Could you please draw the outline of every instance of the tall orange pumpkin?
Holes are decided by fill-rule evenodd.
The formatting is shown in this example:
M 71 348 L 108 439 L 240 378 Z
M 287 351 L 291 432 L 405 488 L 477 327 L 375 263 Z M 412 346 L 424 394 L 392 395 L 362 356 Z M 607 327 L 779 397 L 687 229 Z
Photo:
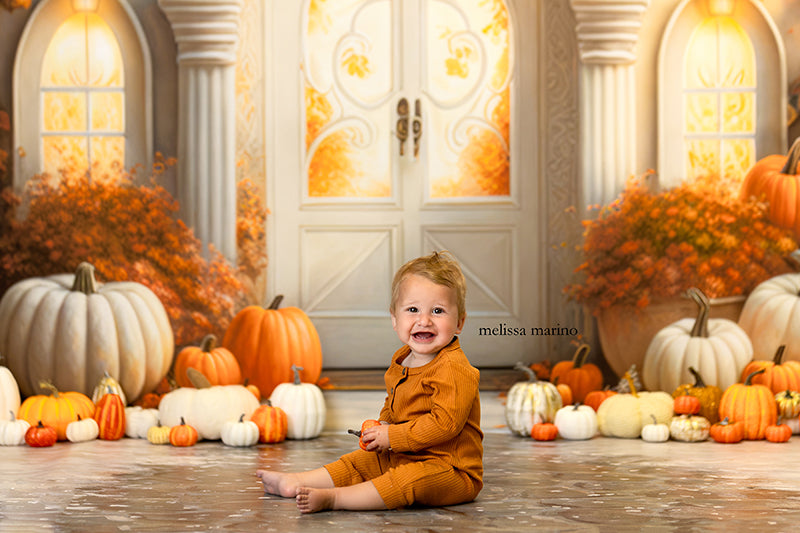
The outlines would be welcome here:
M 798 162 L 800 162 L 800 137 L 794 141 L 787 155 L 769 155 L 756 162 L 747 174 L 740 191 L 741 198 L 746 199 L 752 196 L 765 198 L 769 205 L 768 219 L 780 227 L 793 230 L 796 236 L 800 236 L 800 176 L 798 176 Z
M 753 384 L 759 384 L 767 386 L 775 394 L 789 390 L 800 391 L 800 362 L 791 360 L 783 361 L 783 357 L 786 346 L 780 344 L 772 361 L 762 360 L 756 360 L 752 361 L 745 366 L 741 377 L 741 381 L 745 380 L 747 376 L 756 371 L 763 368 L 765 372 L 759 375 L 754 376 L 752 380 Z
M 239 363 L 230 350 L 217 346 L 217 338 L 212 333 L 204 337 L 200 346 L 188 346 L 182 349 L 176 357 L 174 371 L 176 383 L 182 387 L 194 387 L 187 375 L 187 368 L 194 368 L 203 374 L 211 386 L 220 385 L 237 385 L 242 383 L 242 377 Z
M 96 404 L 94 419 L 97 423 L 99 432 L 98 437 L 103 440 L 119 440 L 124 436 L 126 424 L 125 411 L 125 407 L 119 395 L 113 393 L 109 386 L 109 392 L 101 397 Z
M 308 316 L 297 307 L 289 307 L 278 309 L 282 296 L 278 296 L 267 309 L 257 306 L 249 306 L 241 310 L 232 320 L 224 336 L 223 345 L 233 353 L 240 365 L 243 376 L 258 387 L 263 397 L 269 397 L 274 389 L 279 384 L 293 381 L 292 364 L 304 369 L 300 374 L 302 382 L 316 383 L 322 371 L 322 351 L 318 333 Z
M 550 378 L 552 382 L 557 382 L 561 384 L 568 385 L 572 391 L 573 401 L 579 402 L 583 402 L 588 393 L 602 388 L 603 384 L 603 376 L 601 370 L 596 365 L 585 362 L 590 350 L 589 344 L 582 344 L 577 349 L 571 361 L 562 361 L 555 364 L 552 370 Z
M 766 427 L 776 424 L 777 418 L 777 407 L 773 392 L 766 385 L 753 384 L 752 379 L 766 370 L 762 368 L 748 375 L 744 382 L 732 385 L 725 390 L 720 401 L 719 415 L 721 419 L 727 418 L 732 422 L 743 422 L 745 434 L 744 438 L 750 440 L 760 440 L 765 438 Z
M 54 428 L 57 433 L 57 440 L 66 440 L 66 428 L 68 424 L 81 418 L 92 418 L 96 407 L 89 397 L 79 392 L 62 392 L 50 383 L 43 382 L 39 384 L 41 388 L 51 391 L 50 395 L 39 395 L 29 396 L 20 407 L 17 418 L 28 421 L 31 426 L 36 426 L 40 420 L 44 425 Z

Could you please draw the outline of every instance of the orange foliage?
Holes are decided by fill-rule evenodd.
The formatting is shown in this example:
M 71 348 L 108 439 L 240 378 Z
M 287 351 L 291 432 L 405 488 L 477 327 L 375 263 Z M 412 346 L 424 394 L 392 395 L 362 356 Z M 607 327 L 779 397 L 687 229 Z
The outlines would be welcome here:
M 221 337 L 236 311 L 244 304 L 242 286 L 236 271 L 218 251 L 210 249 L 210 259 L 204 259 L 201 244 L 190 229 L 176 217 L 179 205 L 166 190 L 156 183 L 157 176 L 175 161 L 159 155 L 152 173 L 150 186 L 136 185 L 135 172 L 85 177 L 78 177 L 65 170 L 58 179 L 45 175 L 37 176 L 29 182 L 25 200 L 25 218 L 16 216 L 24 201 L 6 188 L 0 195 L 0 209 L 4 214 L 0 224 L 0 295 L 15 282 L 27 278 L 74 271 L 80 262 L 89 261 L 95 266 L 99 281 L 132 280 L 148 286 L 163 302 L 171 321 L 177 346 L 195 343 L 211 332 Z M 244 215 L 237 225 L 238 237 L 246 241 L 254 239 L 259 242 L 245 242 L 243 272 L 251 276 L 264 263 L 263 224 L 266 213 L 245 183 L 240 190 L 240 206 L 244 206 Z
M 784 258 L 798 246 L 791 233 L 768 222 L 766 205 L 753 200 L 740 200 L 722 178 L 709 176 L 656 194 L 651 192 L 638 180 L 631 180 L 615 202 L 601 210 L 597 219 L 585 221 L 583 252 L 586 261 L 576 270 L 585 276 L 582 282 L 566 286 L 565 291 L 573 300 L 586 304 L 595 311 L 618 304 L 645 307 L 653 300 L 679 295 L 691 287 L 698 287 L 711 298 L 747 294 L 760 282 L 790 270 Z

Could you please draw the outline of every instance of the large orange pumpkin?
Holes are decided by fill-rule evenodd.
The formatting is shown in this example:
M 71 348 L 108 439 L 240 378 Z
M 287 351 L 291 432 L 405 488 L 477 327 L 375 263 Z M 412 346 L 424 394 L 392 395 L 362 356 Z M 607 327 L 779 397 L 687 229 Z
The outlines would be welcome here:
M 30 396 L 21 404 L 17 418 L 28 421 L 31 426 L 35 426 L 41 421 L 44 425 L 54 428 L 57 433 L 57 440 L 66 440 L 66 429 L 68 424 L 74 421 L 93 417 L 96 407 L 89 397 L 79 392 L 62 392 L 50 383 L 42 382 L 40 387 L 51 391 L 51 395 L 38 395 Z
M 322 351 L 318 333 L 308 316 L 300 308 L 290 307 L 278 309 L 282 296 L 278 296 L 267 309 L 257 306 L 249 306 L 243 309 L 234 317 L 225 334 L 222 345 L 230 350 L 239 362 L 243 376 L 258 387 L 263 397 L 269 397 L 278 384 L 293 381 L 292 365 L 304 368 L 300 375 L 303 383 L 316 383 L 321 373 L 322 365 Z
M 204 337 L 200 346 L 188 346 L 182 349 L 176 357 L 174 372 L 176 383 L 182 387 L 194 387 L 187 374 L 188 368 L 194 368 L 203 374 L 211 386 L 218 385 L 236 385 L 241 384 L 242 380 L 240 365 L 230 350 L 217 346 L 217 338 L 212 333 Z
M 800 362 L 796 361 L 782 361 L 786 347 L 785 345 L 780 345 L 777 350 L 772 361 L 760 360 L 756 360 L 752 361 L 745 366 L 742 374 L 741 381 L 745 380 L 747 376 L 756 371 L 763 368 L 765 372 L 754 377 L 752 381 L 755 384 L 759 384 L 767 386 L 775 394 L 788 390 L 800 391 Z
M 765 372 L 763 368 L 748 375 L 744 382 L 732 385 L 725 390 L 720 401 L 719 415 L 721 419 L 727 418 L 732 422 L 743 422 L 745 434 L 744 438 L 750 440 L 760 440 L 765 438 L 766 427 L 776 424 L 777 418 L 777 408 L 773 392 L 767 386 L 751 383 L 754 377 Z
M 602 388 L 603 384 L 603 376 L 601 370 L 596 365 L 585 362 L 590 350 L 589 344 L 582 344 L 577 349 L 571 361 L 562 361 L 555 364 L 552 370 L 550 378 L 552 382 L 557 382 L 561 384 L 568 385 L 572 391 L 573 401 L 578 402 L 583 402 L 588 393 Z
M 740 195 L 744 200 L 752 196 L 762 198 L 768 202 L 769 206 L 768 219 L 780 227 L 793 230 L 796 235 L 800 236 L 800 176 L 798 176 L 798 162 L 800 162 L 800 137 L 794 141 L 787 155 L 769 155 L 756 162 L 747 174 L 740 190 Z

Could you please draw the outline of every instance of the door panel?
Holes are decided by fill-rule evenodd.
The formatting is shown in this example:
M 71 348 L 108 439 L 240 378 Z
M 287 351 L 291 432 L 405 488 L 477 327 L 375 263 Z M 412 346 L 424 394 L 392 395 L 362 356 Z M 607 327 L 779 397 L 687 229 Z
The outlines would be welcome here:
M 383 367 L 399 342 L 392 329 L 388 309 L 392 275 L 407 259 L 446 248 L 460 261 L 467 280 L 467 322 L 462 335 L 471 360 L 478 366 L 508 366 L 544 344 L 530 335 L 496 337 L 481 328 L 540 326 L 536 286 L 539 281 L 538 186 L 535 139 L 520 136 L 536 132 L 534 98 L 514 97 L 533 90 L 520 81 L 534 79 L 535 53 L 519 61 L 514 49 L 534 49 L 534 31 L 514 33 L 511 14 L 518 16 L 517 23 L 535 27 L 532 3 L 519 1 L 509 6 L 502 0 L 291 0 L 271 3 L 270 61 L 274 68 L 268 98 L 272 101 L 268 190 L 271 211 L 269 291 L 285 293 L 287 305 L 298 305 L 308 313 L 320 333 L 326 368 Z

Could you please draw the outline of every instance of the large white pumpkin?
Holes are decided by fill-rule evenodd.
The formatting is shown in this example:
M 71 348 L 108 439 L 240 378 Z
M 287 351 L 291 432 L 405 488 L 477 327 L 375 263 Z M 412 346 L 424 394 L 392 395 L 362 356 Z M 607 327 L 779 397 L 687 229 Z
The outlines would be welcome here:
M 771 360 L 780 345 L 785 345 L 784 360 L 800 361 L 800 274 L 793 273 L 776 276 L 759 284 L 750 294 L 746 300 L 738 321 L 739 325 L 749 336 L 753 346 L 753 360 Z
M 280 407 L 287 414 L 287 439 L 308 439 L 318 437 L 325 425 L 326 415 L 326 405 L 321 389 L 313 383 L 301 383 L 299 371 L 304 368 L 292 365 L 292 370 L 294 374 L 294 383 L 281 383 L 274 389 L 269 399 L 273 407 Z
M 681 319 L 661 329 L 654 337 L 650 343 L 644 357 L 641 377 L 645 388 L 651 391 L 672 391 L 684 383 L 691 382 L 693 378 L 689 368 L 693 367 L 702 375 L 707 385 L 714 385 L 724 390 L 731 385 L 738 382 L 743 369 L 753 358 L 753 347 L 747 333 L 734 322 L 727 319 L 709 319 L 709 300 L 699 289 L 689 289 L 688 294 L 699 305 L 698 317 Z
M 250 390 L 241 385 L 209 386 L 208 382 L 202 383 L 193 375 L 190 379 L 199 388 L 183 387 L 165 394 L 160 401 L 158 411 L 160 423 L 164 426 L 176 426 L 181 424 L 181 418 L 189 425 L 197 429 L 199 439 L 212 440 L 220 440 L 222 427 L 226 422 L 239 420 L 242 415 L 248 420 L 260 403 Z M 189 372 L 196 370 L 190 368 Z
M 553 383 L 537 380 L 534 372 L 523 364 L 519 362 L 515 367 L 529 375 L 529 381 L 516 383 L 510 388 L 506 398 L 505 415 L 506 423 L 511 432 L 519 436 L 530 437 L 532 428 L 534 424 L 545 422 L 553 422 L 557 411 L 563 407 L 561 396 L 557 388 Z
M 10 411 L 17 415 L 21 403 L 21 397 L 17 382 L 9 369 L 0 365 L 0 420 L 4 418 L 5 414 Z
M 119 381 L 127 397 L 132 400 L 155 388 L 168 371 L 173 358 L 174 339 L 167 313 L 156 295 L 142 284 L 131 282 L 96 283 L 93 266 L 82 262 L 75 275 L 65 274 L 24 280 L 11 286 L 0 301 L 0 353 L 4 354 L 23 394 L 29 396 L 37 393 L 39 381 L 50 381 L 61 390 L 72 390 L 91 396 L 94 387 L 107 373 Z

